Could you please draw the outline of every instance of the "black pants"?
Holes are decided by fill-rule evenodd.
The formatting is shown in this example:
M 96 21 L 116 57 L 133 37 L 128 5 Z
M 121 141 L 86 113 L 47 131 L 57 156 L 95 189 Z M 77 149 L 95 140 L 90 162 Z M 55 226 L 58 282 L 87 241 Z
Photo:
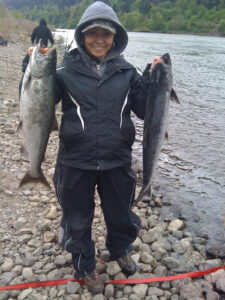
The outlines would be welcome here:
M 125 167 L 117 168 L 105 171 L 96 171 L 82 170 L 64 166 L 57 165 L 53 179 L 57 196 L 63 212 L 62 223 L 64 230 L 64 234 L 62 244 L 67 251 L 72 253 L 72 258 L 77 277 L 81 277 L 92 272 L 95 268 L 95 247 L 91 235 L 95 204 L 94 199 L 95 189 L 96 185 L 101 200 L 101 204 L 107 229 L 106 246 L 111 255 L 111 258 L 116 259 L 126 255 L 130 250 L 132 242 L 136 239 L 140 226 L 140 220 L 131 210 L 134 199 L 135 191 L 135 177 L 131 167 Z

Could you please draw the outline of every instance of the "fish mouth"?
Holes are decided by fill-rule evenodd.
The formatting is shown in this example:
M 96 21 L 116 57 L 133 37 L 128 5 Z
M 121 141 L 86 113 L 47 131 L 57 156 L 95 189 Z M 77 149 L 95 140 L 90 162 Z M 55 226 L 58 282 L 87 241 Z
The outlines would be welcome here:
M 57 54 L 55 46 L 50 49 L 45 53 L 44 54 L 40 53 L 40 49 L 42 48 L 39 43 L 33 50 L 30 58 L 30 62 L 29 62 L 32 69 L 32 76 L 39 78 L 43 76 L 43 74 L 42 72 L 45 65 L 45 73 L 48 68 L 54 68 L 56 69 L 57 58 Z
M 52 53 L 56 51 L 56 48 L 55 47 L 49 48 L 48 47 L 46 52 L 42 52 L 41 49 L 44 49 L 40 47 L 39 49 L 38 47 L 37 55 L 42 56 L 48 56 L 52 55 Z
M 34 50 L 35 52 L 34 57 L 37 58 L 37 56 L 51 56 L 54 51 L 55 53 L 56 49 L 55 47 L 49 48 L 48 48 L 44 46 L 43 45 L 42 39 L 40 39 Z M 43 51 L 43 49 L 45 49 L 48 51 Z
M 32 59 L 32 63 L 33 62 L 37 60 L 41 60 L 45 58 L 46 59 L 48 60 L 55 59 L 55 61 L 57 56 L 56 51 L 56 47 L 53 47 L 49 49 L 44 53 L 43 53 L 39 50 L 44 49 L 38 45 L 37 45 L 33 51 L 31 59 Z

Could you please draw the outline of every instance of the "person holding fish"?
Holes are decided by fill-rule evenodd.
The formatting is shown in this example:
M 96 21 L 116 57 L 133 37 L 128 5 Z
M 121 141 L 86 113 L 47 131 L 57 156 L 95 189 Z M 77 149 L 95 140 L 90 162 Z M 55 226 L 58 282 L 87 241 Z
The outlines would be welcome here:
M 148 95 L 150 82 L 150 71 L 162 59 L 156 56 L 150 70 L 150 63 L 146 68 L 142 75 L 129 63 L 125 60 L 121 53 L 125 50 L 128 42 L 128 35 L 112 8 L 101 1 L 97 1 L 86 9 L 75 30 L 75 37 L 77 48 L 69 52 L 64 59 L 62 66 L 57 69 L 57 98 L 62 101 L 63 116 L 59 135 L 60 139 L 58 155 L 54 179 L 56 193 L 63 212 L 61 225 L 64 229 L 62 243 L 65 249 L 72 253 L 72 262 L 75 269 L 75 277 L 83 279 L 89 290 L 93 293 L 103 292 L 104 283 L 101 277 L 96 273 L 95 247 L 91 234 L 95 205 L 94 198 L 96 186 L 100 197 L 102 209 L 107 229 L 106 246 L 109 252 L 109 260 L 116 260 L 123 272 L 127 275 L 135 274 L 137 267 L 131 257 L 132 245 L 138 234 L 140 227 L 140 221 L 138 217 L 131 209 L 134 201 L 136 180 L 135 175 L 131 167 L 131 153 L 135 135 L 135 129 L 131 117 L 131 110 L 138 117 L 144 120 L 146 103 Z
M 104 288 L 104 283 L 101 277 L 96 273 L 95 247 L 91 234 L 95 205 L 94 198 L 96 186 L 99 194 L 107 229 L 106 246 L 109 251 L 109 260 L 116 260 L 124 273 L 128 275 L 135 274 L 136 266 L 130 255 L 132 248 L 132 242 L 136 239 L 140 226 L 140 220 L 131 209 L 135 195 L 135 175 L 131 167 L 131 149 L 135 136 L 135 129 L 130 115 L 132 110 L 139 118 L 144 119 L 145 107 L 149 84 L 149 66 L 144 72 L 142 77 L 133 66 L 125 60 L 121 54 L 127 46 L 128 38 L 127 32 L 119 21 L 113 9 L 102 1 L 97 1 L 86 9 L 75 31 L 75 37 L 77 48 L 70 51 L 65 57 L 62 66 L 57 69 L 57 98 L 62 101 L 62 108 L 63 114 L 59 136 L 60 140 L 57 162 L 54 178 L 54 183 L 57 196 L 63 212 L 61 225 L 64 229 L 62 243 L 65 249 L 72 253 L 72 262 L 75 269 L 75 277 L 83 279 L 89 290 L 93 293 L 101 293 Z
M 132 147 L 135 137 L 135 128 L 131 118 L 131 112 L 141 119 L 145 119 L 146 102 L 149 96 L 150 74 L 161 58 L 156 57 L 152 65 L 148 64 L 142 75 L 129 63 L 125 60 L 122 54 L 128 44 L 128 35 L 113 9 L 102 1 L 97 1 L 88 7 L 84 12 L 75 30 L 75 39 L 78 47 L 67 53 L 61 66 L 56 71 L 56 87 L 57 103 L 62 101 L 62 118 L 59 136 L 59 146 L 55 172 L 53 178 L 56 194 L 62 210 L 62 218 L 61 225 L 64 230 L 62 240 L 63 248 L 72 254 L 72 261 L 75 271 L 75 278 L 82 279 L 87 286 L 89 291 L 94 294 L 104 292 L 104 281 L 96 271 L 95 246 L 92 237 L 92 224 L 94 215 L 95 203 L 94 199 L 96 188 L 100 197 L 102 209 L 107 229 L 106 246 L 109 252 L 108 261 L 116 260 L 125 275 L 133 275 L 137 269 L 135 262 L 131 258 L 132 245 L 138 234 L 141 225 L 138 216 L 132 211 L 135 195 L 136 178 L 131 166 Z

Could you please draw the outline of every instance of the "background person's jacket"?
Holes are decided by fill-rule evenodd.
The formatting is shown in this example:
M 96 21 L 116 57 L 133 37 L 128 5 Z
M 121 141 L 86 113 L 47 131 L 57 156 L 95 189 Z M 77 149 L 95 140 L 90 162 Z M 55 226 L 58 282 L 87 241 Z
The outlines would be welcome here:
M 42 46 L 43 44 L 46 48 L 48 45 L 48 40 L 50 41 L 53 46 L 54 42 L 53 36 L 50 30 L 47 26 L 46 22 L 41 22 L 40 20 L 40 25 L 34 28 L 34 29 L 31 36 L 31 40 L 32 44 L 38 44 L 38 43 L 41 38 L 42 42 Z
M 127 42 L 127 34 L 125 30 L 119 22 L 113 10 L 107 5 L 101 2 L 94 2 L 85 12 L 76 30 L 75 37 L 78 47 L 67 54 L 61 67 L 57 68 L 57 99 L 62 101 L 62 108 L 63 114 L 59 136 L 60 140 L 58 156 L 58 163 L 71 167 L 82 169 L 95 170 L 106 170 L 127 165 L 131 163 L 131 156 L 132 146 L 135 136 L 135 128 L 130 116 L 132 110 L 139 118 L 144 119 L 145 107 L 149 84 L 149 72 L 147 68 L 142 77 L 133 66 L 126 61 L 120 53 L 125 49 Z M 80 32 L 85 24 L 100 16 L 107 20 L 114 21 L 117 28 L 116 45 L 109 52 L 106 58 L 99 60 L 95 60 L 86 54 L 82 44 L 82 36 Z M 83 24 L 82 19 L 85 20 Z

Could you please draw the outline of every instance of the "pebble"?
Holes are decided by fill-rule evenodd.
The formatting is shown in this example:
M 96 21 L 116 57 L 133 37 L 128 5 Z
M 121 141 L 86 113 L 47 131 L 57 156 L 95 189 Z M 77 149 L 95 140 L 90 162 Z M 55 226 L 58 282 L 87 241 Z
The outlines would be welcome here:
M 133 288 L 133 293 L 139 297 L 142 298 L 144 298 L 146 294 L 148 289 L 148 285 L 146 284 L 136 284 Z
M 27 268 L 23 268 L 22 273 L 23 278 L 27 281 L 34 281 L 34 276 L 32 268 L 26 267 Z
M 33 291 L 33 289 L 29 288 L 30 289 L 26 289 L 22 291 L 18 297 L 18 300 L 23 300 L 27 298 Z
M 221 245 L 223 246 L 212 246 L 207 248 L 207 253 L 212 256 L 216 258 L 225 258 L 225 246 Z
M 49 212 L 47 213 L 45 217 L 48 219 L 52 220 L 56 219 L 58 215 L 57 210 L 57 208 L 56 207 L 52 205 Z
M 76 282 L 68 282 L 66 286 L 66 292 L 69 294 L 76 294 L 80 289 L 80 284 Z
M 48 231 L 44 232 L 44 234 L 43 239 L 45 243 L 53 242 L 56 238 L 56 234 L 53 232 Z
M 4 262 L 1 268 L 3 272 L 7 272 L 11 270 L 13 268 L 14 264 L 13 260 L 10 258 L 6 258 L 4 261 Z
M 178 219 L 174 220 L 169 223 L 168 230 L 171 231 L 178 230 L 182 230 L 184 227 L 184 222 L 181 220 Z
M 106 285 L 104 293 L 106 298 L 108 298 L 113 297 L 114 291 L 114 285 L 110 284 L 109 284 L 107 285 Z

